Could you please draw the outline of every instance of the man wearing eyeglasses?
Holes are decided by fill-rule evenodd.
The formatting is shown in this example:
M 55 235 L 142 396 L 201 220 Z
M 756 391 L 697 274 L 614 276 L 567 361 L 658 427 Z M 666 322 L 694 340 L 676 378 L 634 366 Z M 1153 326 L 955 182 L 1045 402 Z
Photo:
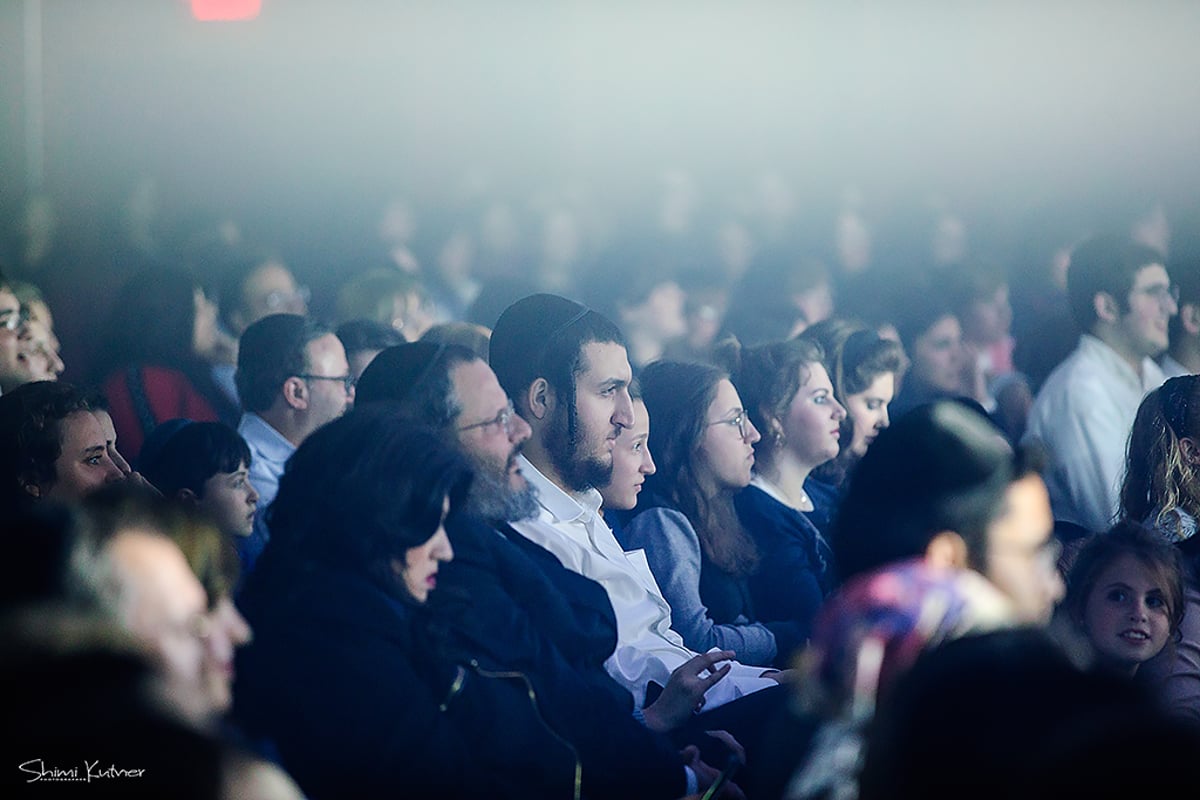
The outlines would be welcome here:
M 251 449 L 250 481 L 259 495 L 254 533 L 237 541 L 245 575 L 249 572 L 269 537 L 263 514 L 274 498 L 287 459 L 309 435 L 324 424 L 342 415 L 354 403 L 355 385 L 342 343 L 331 331 L 296 314 L 276 314 L 262 318 L 247 328 L 240 340 L 236 381 L 244 412 L 238 430 Z
M 26 329 L 25 322 L 20 303 L 4 277 L 0 273 L 0 391 L 9 390 L 24 382 L 25 370 L 22 363 L 22 337 Z
M 680 673 L 662 699 L 644 711 L 645 726 L 635 719 L 631 694 L 606 672 L 605 661 L 612 653 L 618 632 L 613 607 L 604 586 L 564 566 L 551 552 L 516 532 L 508 523 L 536 518 L 541 510 L 535 491 L 520 470 L 519 454 L 532 433 L 529 424 L 518 414 L 488 363 L 463 346 L 418 341 L 384 349 L 362 373 L 356 403 L 385 402 L 434 429 L 468 458 L 475 470 L 465 514 L 455 514 L 445 522 L 456 556 L 439 571 L 439 589 L 429 601 L 452 642 L 467 642 L 474 653 L 486 653 L 498 660 L 489 668 L 520 672 L 529 680 L 550 723 L 575 746 L 583 759 L 584 795 L 635 797 L 674 797 L 704 789 L 717 774 L 696 752 L 664 735 L 679 724 L 678 705 L 688 720 L 699 694 L 684 682 L 707 684 L 725 675 L 719 671 L 712 680 L 695 677 L 719 658 L 705 655 Z
M 490 365 L 532 433 L 518 462 L 523 475 L 537 490 L 540 511 L 536 518 L 512 521 L 511 528 L 553 553 L 565 566 L 603 585 L 612 601 L 618 628 L 617 648 L 605 664 L 611 676 L 632 694 L 652 728 L 722 728 L 734 734 L 750 752 L 762 733 L 762 714 L 779 702 L 779 682 L 789 677 L 777 670 L 738 663 L 730 650 L 700 655 L 688 649 L 671 625 L 671 609 L 658 587 L 642 551 L 625 552 L 599 513 L 602 500 L 596 487 L 610 481 L 613 449 L 620 432 L 633 424 L 633 404 L 628 388 L 633 376 L 622 334 L 610 320 L 578 303 L 554 295 L 540 294 L 520 299 L 501 314 L 490 339 Z M 700 710 L 694 721 L 653 719 L 671 710 L 655 703 L 660 687 L 663 699 L 685 685 L 694 693 L 683 713 L 688 717 Z
M 1164 374 L 1153 358 L 1167 350 L 1169 321 L 1177 312 L 1178 288 L 1172 284 L 1160 253 L 1150 247 L 1117 237 L 1097 236 L 1082 243 L 1072 253 L 1067 279 L 1072 314 L 1083 332 L 1077 347 L 1046 379 L 1031 408 L 1025 439 L 1040 441 L 1049 452 L 1051 465 L 1045 477 L 1056 519 L 1096 532 L 1108 529 L 1115 516 L 1128 436 L 1142 398 L 1165 381 Z

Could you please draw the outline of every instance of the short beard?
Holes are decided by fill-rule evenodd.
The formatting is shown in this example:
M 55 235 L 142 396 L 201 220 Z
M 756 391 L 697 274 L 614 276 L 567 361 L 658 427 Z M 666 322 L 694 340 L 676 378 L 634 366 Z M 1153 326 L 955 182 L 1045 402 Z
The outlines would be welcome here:
M 468 512 L 490 522 L 506 521 L 510 522 L 528 519 L 537 515 L 540 510 L 536 489 L 527 483 L 524 488 L 517 490 L 513 489 L 507 472 L 498 477 L 487 465 L 475 463 L 475 474 L 468 496 L 466 506 Z
M 578 422 L 573 402 L 564 412 L 557 412 L 548 429 L 545 444 L 546 450 L 553 465 L 567 485 L 568 490 L 582 492 L 594 487 L 605 486 L 611 481 L 613 468 L 611 455 L 607 463 L 595 457 L 581 457 L 579 453 L 580 440 Z

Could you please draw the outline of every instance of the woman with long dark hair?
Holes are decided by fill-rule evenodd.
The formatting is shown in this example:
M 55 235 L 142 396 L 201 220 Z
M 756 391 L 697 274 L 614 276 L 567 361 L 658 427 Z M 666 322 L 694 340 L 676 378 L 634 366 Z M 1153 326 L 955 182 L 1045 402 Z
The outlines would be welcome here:
M 471 476 L 468 466 L 431 432 L 413 425 L 385 404 L 372 404 L 331 422 L 308 437 L 290 460 L 267 518 L 272 536 L 239 600 L 256 636 L 239 654 L 235 708 L 249 735 L 267 737 L 277 745 L 282 762 L 310 798 L 358 796 L 471 797 L 577 796 L 580 775 L 576 751 L 542 719 L 530 682 L 520 673 L 487 670 L 485 656 L 455 651 L 425 601 L 436 589 L 439 566 L 454 557 L 443 521 L 464 503 Z
M 753 445 L 759 437 L 726 373 L 709 365 L 664 361 L 648 364 L 639 379 L 651 424 L 648 445 L 658 465 L 657 472 L 646 477 L 644 496 L 621 527 L 622 544 L 629 550 L 643 549 L 653 575 L 671 608 L 672 628 L 680 634 L 689 648 L 702 652 L 714 647 L 734 651 L 740 661 L 766 664 L 785 663 L 800 640 L 789 623 L 765 625 L 757 621 L 746 580 L 759 568 L 760 557 L 754 540 L 743 528 L 734 509 L 733 496 L 749 483 L 754 456 Z

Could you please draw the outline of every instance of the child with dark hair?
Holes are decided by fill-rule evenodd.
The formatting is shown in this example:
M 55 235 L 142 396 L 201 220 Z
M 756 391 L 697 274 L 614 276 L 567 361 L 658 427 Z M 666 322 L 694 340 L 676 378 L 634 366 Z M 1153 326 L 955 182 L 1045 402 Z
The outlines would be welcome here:
M 1082 549 L 1075 561 L 1069 576 L 1066 608 L 1071 618 L 1092 645 L 1097 667 L 1133 677 L 1141 664 L 1156 656 L 1178 632 L 1184 614 L 1182 568 L 1178 551 L 1140 524 L 1126 521 L 1118 524 L 1110 532 L 1096 536 Z
M 233 429 L 223 423 L 180 420 L 166 421 L 153 431 L 143 447 L 139 465 L 146 478 L 166 496 L 175 499 L 200 511 L 225 535 L 232 539 L 244 569 L 248 558 L 252 564 L 259 548 L 252 537 L 254 516 L 259 496 L 249 480 L 250 452 L 245 440 Z

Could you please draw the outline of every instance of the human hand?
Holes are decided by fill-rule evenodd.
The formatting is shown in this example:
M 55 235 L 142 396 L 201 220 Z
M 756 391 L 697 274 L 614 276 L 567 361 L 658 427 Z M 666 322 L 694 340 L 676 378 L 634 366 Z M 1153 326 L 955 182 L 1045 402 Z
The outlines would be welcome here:
M 712 651 L 694 657 L 673 671 L 665 687 L 655 702 L 643 710 L 646 726 L 658 732 L 666 732 L 678 727 L 703 708 L 705 692 L 728 674 L 732 666 L 728 663 L 714 670 L 713 666 L 723 661 L 730 661 L 735 655 L 733 651 Z
M 694 745 L 688 745 L 681 752 L 687 766 L 695 773 L 700 794 L 694 796 L 702 800 L 715 782 L 721 779 L 722 772 L 701 759 L 699 749 Z M 747 800 L 739 786 L 727 777 L 711 797 L 729 800 Z M 732 754 L 727 769 L 736 770 L 736 764 L 743 763 L 736 760 L 736 756 Z M 736 744 L 736 740 L 722 731 L 727 736 Z M 741 750 L 740 744 L 736 746 Z
M 781 684 L 794 683 L 800 679 L 802 673 L 798 670 L 793 668 L 782 670 L 769 670 L 762 673 L 760 677 L 770 678 Z

